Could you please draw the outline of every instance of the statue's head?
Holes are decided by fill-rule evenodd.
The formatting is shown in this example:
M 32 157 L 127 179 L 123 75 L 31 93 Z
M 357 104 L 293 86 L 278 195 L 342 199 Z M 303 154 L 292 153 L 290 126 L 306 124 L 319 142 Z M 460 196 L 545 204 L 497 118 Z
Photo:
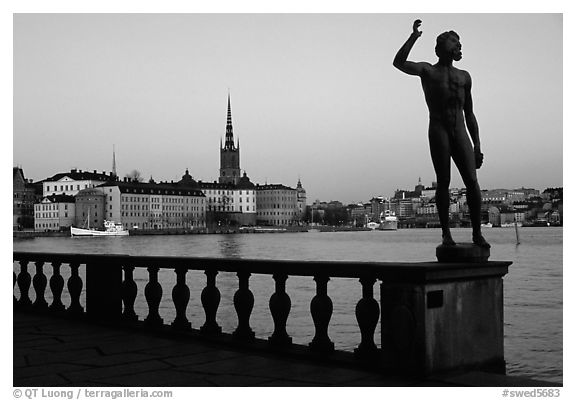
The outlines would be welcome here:
M 441 34 L 437 37 L 435 51 L 436 54 L 440 59 L 448 57 L 453 60 L 458 61 L 462 58 L 461 45 L 459 36 L 456 32 L 452 31 L 448 31 Z

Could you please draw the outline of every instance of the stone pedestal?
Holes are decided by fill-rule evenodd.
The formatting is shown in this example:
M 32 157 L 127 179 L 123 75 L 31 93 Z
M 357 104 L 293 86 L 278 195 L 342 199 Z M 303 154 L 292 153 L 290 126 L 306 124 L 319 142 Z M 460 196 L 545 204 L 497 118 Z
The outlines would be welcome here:
M 440 245 L 436 247 L 436 256 L 438 261 L 448 263 L 454 262 L 477 263 L 487 262 L 490 255 L 490 248 L 481 247 L 472 243 L 458 243 L 455 245 Z
M 437 262 L 423 263 L 416 266 L 406 275 L 389 276 L 381 283 L 381 343 L 383 358 L 390 369 L 413 375 L 426 376 L 453 370 L 480 370 L 505 373 L 503 299 L 503 278 L 511 262 L 489 261 L 485 262 Z

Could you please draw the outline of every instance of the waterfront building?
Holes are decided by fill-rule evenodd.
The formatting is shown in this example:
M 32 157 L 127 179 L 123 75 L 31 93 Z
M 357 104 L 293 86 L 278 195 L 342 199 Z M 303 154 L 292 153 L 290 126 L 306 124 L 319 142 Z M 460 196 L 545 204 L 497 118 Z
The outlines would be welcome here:
M 501 224 L 501 215 L 500 210 L 498 207 L 492 206 L 488 208 L 488 222 L 494 226 L 500 226 Z
M 260 185 L 256 185 L 257 224 L 264 225 L 292 225 L 301 222 L 298 200 L 297 190 L 280 184 L 270 184 Z
M 352 221 L 353 226 L 358 226 L 356 227 L 365 226 L 369 221 L 369 214 L 371 214 L 371 203 L 364 204 L 362 203 L 355 204 L 351 204 L 348 206 L 349 216 L 349 220 Z
M 526 222 L 525 221 L 525 213 L 523 212 L 501 212 L 500 215 L 500 224 L 511 224 L 515 222 L 522 223 Z
M 38 184 L 33 184 L 32 180 L 27 180 L 24 175 L 23 169 L 19 167 L 13 167 L 13 230 L 29 228 L 34 228 L 34 204 L 41 196 L 36 188 Z
M 540 191 L 536 189 L 532 188 L 525 188 L 523 187 L 521 188 L 513 190 L 516 192 L 522 192 L 524 195 L 526 200 L 534 197 L 540 197 L 541 195 Z
M 206 206 L 207 222 L 219 225 L 229 225 L 252 226 L 256 225 L 257 203 L 257 199 L 255 186 L 244 172 L 237 184 L 230 183 L 206 182 L 198 181 L 198 187 L 203 192 L 206 197 Z
M 102 229 L 104 225 L 106 205 L 106 196 L 100 188 L 87 188 L 79 191 L 75 197 L 75 213 L 74 226 L 78 227 L 94 229 Z
M 104 171 L 100 173 L 95 170 L 91 172 L 75 169 L 71 169 L 70 172 L 59 173 L 49 178 L 45 179 L 42 183 L 43 185 L 42 196 L 45 197 L 52 195 L 76 195 L 79 191 L 95 187 L 105 182 L 117 179 L 114 173 L 108 174 Z
M 460 203 L 456 201 L 452 201 L 452 199 L 449 206 L 449 213 L 452 214 L 459 214 L 461 210 Z
M 157 229 L 192 229 L 205 228 L 206 214 L 206 198 L 199 188 L 175 183 L 148 183 L 138 182 L 126 178 L 122 181 L 109 181 L 95 188 L 105 196 L 105 219 L 122 224 L 125 229 L 142 229 L 146 230 Z
M 436 189 L 431 187 L 429 187 L 427 188 L 422 189 L 420 197 L 424 199 L 429 200 L 436 197 Z
M 379 217 L 381 213 L 390 208 L 390 204 L 385 201 L 383 197 L 379 196 L 381 197 L 375 197 L 370 200 L 371 207 L 370 212 L 370 220 L 375 222 L 379 222 Z
M 423 204 L 418 207 L 415 211 L 417 216 L 424 215 L 437 215 L 438 213 L 437 206 L 436 208 L 436 203 L 431 202 L 429 203 Z
M 35 231 L 59 231 L 65 228 L 68 228 L 75 223 L 75 200 L 74 196 L 64 195 L 51 195 L 41 199 L 39 203 L 34 204 L 34 227 Z

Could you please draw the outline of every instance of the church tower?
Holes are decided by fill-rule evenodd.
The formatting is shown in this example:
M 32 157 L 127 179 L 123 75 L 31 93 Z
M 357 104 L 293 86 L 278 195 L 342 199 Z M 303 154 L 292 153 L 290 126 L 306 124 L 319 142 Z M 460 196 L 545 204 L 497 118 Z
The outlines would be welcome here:
M 241 177 L 240 165 L 239 158 L 240 160 L 239 140 L 235 146 L 234 142 L 230 101 L 230 95 L 228 95 L 228 102 L 227 119 L 225 139 L 224 147 L 220 143 L 220 168 L 219 183 L 230 183 L 237 184 Z
M 296 189 L 297 195 L 297 202 L 298 204 L 299 218 L 301 222 L 304 218 L 306 210 L 306 201 L 307 203 L 306 191 L 302 186 L 300 178 L 299 177 Z

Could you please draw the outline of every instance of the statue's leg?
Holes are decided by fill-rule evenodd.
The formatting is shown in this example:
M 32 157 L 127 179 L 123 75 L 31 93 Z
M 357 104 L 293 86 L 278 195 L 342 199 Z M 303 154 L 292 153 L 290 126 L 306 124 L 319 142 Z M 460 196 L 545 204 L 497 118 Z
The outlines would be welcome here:
M 436 175 L 437 182 L 436 193 L 436 204 L 440 222 L 442 229 L 442 244 L 447 245 L 454 245 L 455 243 L 452 238 L 449 227 L 449 208 L 450 160 L 451 149 L 447 131 L 443 128 L 441 124 L 431 120 L 429 131 L 429 137 L 430 151 Z
M 472 228 L 472 234 L 473 242 L 478 245 L 484 247 L 491 247 L 484 238 L 481 233 L 481 193 L 477 178 L 473 148 L 467 135 L 465 128 L 462 128 L 458 135 L 456 135 L 453 147 L 454 151 L 453 157 L 456 165 L 461 175 L 466 188 L 466 197 L 469 209 Z

